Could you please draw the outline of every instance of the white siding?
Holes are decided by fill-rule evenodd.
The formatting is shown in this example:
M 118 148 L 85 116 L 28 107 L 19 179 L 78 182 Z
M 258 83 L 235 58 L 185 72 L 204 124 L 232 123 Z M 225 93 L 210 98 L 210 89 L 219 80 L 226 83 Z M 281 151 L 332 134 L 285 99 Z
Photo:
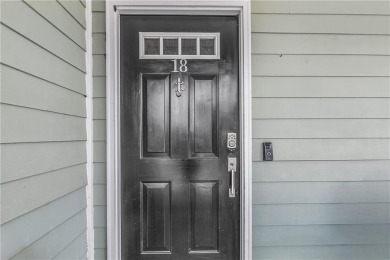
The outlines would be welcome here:
M 33 259 L 67 258 L 77 259 L 83 256 L 87 250 L 86 233 L 86 191 L 86 152 L 85 55 L 85 7 L 79 0 L 67 1 L 15 1 L 1 1 L 1 90 L 1 177 L 0 184 L 2 204 L 1 209 L 1 259 Z
M 252 1 L 252 48 L 253 148 L 253 259 L 389 259 L 390 225 L 390 141 L 390 102 L 390 31 L 389 2 L 349 1 Z M 273 141 L 275 162 L 262 162 L 262 145 L 263 141 Z

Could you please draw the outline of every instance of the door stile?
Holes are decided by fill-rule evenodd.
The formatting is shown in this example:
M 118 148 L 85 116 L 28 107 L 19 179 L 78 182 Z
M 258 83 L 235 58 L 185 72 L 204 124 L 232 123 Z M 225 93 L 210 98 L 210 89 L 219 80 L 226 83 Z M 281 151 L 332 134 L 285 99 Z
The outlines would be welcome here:
M 188 73 L 176 72 L 171 72 L 170 81 L 170 133 L 171 149 L 170 154 L 173 159 L 177 158 L 182 159 L 187 158 L 188 130 L 188 116 L 189 112 L 188 105 L 189 99 L 188 82 L 189 78 Z M 184 89 L 181 91 L 181 95 L 177 96 L 178 85 Z

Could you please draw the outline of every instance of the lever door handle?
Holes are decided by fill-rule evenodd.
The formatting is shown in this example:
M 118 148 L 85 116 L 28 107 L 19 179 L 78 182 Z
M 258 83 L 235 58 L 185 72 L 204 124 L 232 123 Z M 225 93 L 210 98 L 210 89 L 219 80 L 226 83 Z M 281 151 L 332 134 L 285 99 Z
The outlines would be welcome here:
M 231 178 L 230 182 L 231 184 L 230 183 L 229 193 L 229 197 L 235 197 L 235 171 L 233 170 L 231 170 L 230 173 Z
M 228 170 L 230 174 L 230 184 L 229 193 L 229 197 L 235 197 L 236 192 L 235 185 L 235 178 L 237 159 L 234 157 L 228 157 Z

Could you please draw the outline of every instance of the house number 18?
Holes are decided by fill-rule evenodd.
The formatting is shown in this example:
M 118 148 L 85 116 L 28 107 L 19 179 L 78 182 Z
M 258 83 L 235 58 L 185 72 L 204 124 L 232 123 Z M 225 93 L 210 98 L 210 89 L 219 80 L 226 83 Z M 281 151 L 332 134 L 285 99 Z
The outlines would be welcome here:
M 178 64 L 177 63 L 177 59 L 173 59 L 175 60 L 172 60 L 174 64 L 174 70 L 171 72 L 187 72 L 188 68 L 187 67 L 187 61 L 186 59 L 182 59 L 180 60 L 180 64 L 179 71 L 177 68 Z

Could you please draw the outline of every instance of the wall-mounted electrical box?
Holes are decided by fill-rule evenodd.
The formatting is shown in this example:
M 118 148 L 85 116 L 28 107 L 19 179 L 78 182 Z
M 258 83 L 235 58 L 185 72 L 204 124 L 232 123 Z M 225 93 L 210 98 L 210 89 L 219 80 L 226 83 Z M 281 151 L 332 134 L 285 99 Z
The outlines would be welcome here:
M 273 149 L 272 142 L 264 142 L 263 145 L 263 160 L 266 161 L 273 161 Z

